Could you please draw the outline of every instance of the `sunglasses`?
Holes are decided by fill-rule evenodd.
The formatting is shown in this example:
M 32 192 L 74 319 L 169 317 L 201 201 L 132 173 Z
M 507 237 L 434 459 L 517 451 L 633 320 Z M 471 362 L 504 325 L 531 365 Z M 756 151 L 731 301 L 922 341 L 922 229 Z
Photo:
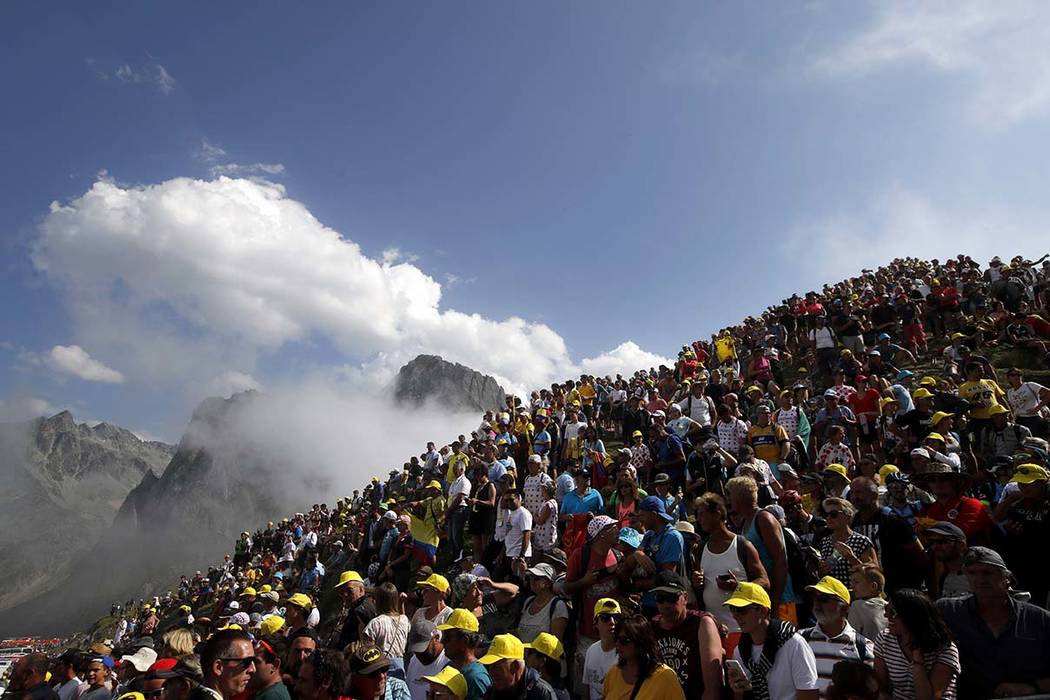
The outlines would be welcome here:
M 627 646 L 633 644 L 634 640 L 632 638 L 625 636 L 617 636 L 615 640 L 616 644 L 620 646 Z
M 658 604 L 663 603 L 675 603 L 679 600 L 680 594 L 678 593 L 671 593 L 663 592 L 655 595 L 655 599 Z
M 844 511 L 838 510 L 832 510 L 826 512 L 826 517 L 831 518 L 838 517 L 844 514 Z
M 254 664 L 255 660 L 255 656 L 247 656 L 249 657 L 233 658 L 219 657 L 222 662 L 229 663 L 241 669 L 241 670 L 245 670 Z
M 370 678 L 376 678 L 380 676 L 380 675 L 384 675 L 388 673 L 389 668 L 381 668 L 369 673 L 357 674 L 366 676 Z
M 620 617 L 620 615 L 615 613 L 602 613 L 597 616 L 599 621 L 608 623 L 617 621 Z

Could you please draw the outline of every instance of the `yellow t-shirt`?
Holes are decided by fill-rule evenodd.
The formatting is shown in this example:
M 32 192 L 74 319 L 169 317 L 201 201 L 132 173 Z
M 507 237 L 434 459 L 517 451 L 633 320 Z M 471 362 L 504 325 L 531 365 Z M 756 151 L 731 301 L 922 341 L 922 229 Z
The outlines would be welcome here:
M 789 441 L 786 432 L 782 426 L 772 423 L 764 428 L 754 425 L 749 428 L 747 436 L 747 443 L 754 449 L 756 457 L 769 463 L 779 463 L 781 459 L 781 445 Z
M 677 676 L 672 669 L 661 663 L 642 684 L 635 700 L 684 700 L 684 693 Z M 624 681 L 619 665 L 614 665 L 606 675 L 603 687 L 603 700 L 630 700 L 635 684 L 629 684 Z
M 985 379 L 972 382 L 968 381 L 961 385 L 958 390 L 960 397 L 970 402 L 970 417 L 974 419 L 989 419 L 989 410 L 992 406 L 1000 404 L 1005 400 L 1005 394 L 995 381 Z
M 596 395 L 596 391 L 593 385 L 585 383 L 581 385 L 578 391 L 583 406 L 591 405 Z
M 464 462 L 465 469 L 469 467 L 469 456 L 462 452 L 461 453 L 450 456 L 447 463 L 446 482 L 450 484 L 455 479 L 454 470 L 455 465 L 460 461 Z
M 717 358 L 721 362 L 734 358 L 736 356 L 735 347 L 735 340 L 730 336 L 723 336 L 716 339 L 714 343 Z

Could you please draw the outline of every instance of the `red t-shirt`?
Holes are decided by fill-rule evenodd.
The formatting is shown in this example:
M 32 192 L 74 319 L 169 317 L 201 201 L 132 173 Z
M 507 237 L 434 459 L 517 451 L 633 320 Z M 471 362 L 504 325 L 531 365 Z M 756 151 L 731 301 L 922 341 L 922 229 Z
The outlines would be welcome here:
M 849 402 L 851 408 L 855 414 L 866 413 L 878 413 L 878 403 L 880 398 L 880 394 L 877 390 L 869 388 L 862 393 L 858 392 L 850 395 Z
M 598 634 L 595 622 L 592 615 L 595 605 L 600 598 L 607 597 L 614 597 L 617 589 L 617 578 L 613 576 L 608 576 L 582 592 L 582 610 L 579 616 L 580 633 L 592 639 L 597 639 Z M 581 571 L 581 559 L 583 551 L 582 547 L 571 554 L 567 563 L 566 580 L 573 581 L 581 577 L 586 573 L 601 568 L 613 566 L 618 562 L 614 551 L 610 549 L 604 558 L 596 551 L 591 551 L 586 569 Z
M 929 505 L 924 516 L 936 521 L 947 521 L 959 527 L 967 536 L 969 540 L 985 534 L 991 522 L 990 515 L 986 506 L 977 499 L 962 496 L 957 499 L 944 504 L 936 502 Z

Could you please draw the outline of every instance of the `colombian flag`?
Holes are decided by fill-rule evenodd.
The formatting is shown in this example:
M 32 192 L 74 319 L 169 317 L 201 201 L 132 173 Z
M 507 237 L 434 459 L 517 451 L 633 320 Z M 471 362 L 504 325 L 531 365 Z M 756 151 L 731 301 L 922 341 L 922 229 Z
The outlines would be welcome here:
M 410 533 L 413 538 L 414 556 L 422 565 L 433 565 L 436 559 L 437 548 L 440 540 L 438 532 L 429 523 L 410 513 L 411 522 L 410 527 Z

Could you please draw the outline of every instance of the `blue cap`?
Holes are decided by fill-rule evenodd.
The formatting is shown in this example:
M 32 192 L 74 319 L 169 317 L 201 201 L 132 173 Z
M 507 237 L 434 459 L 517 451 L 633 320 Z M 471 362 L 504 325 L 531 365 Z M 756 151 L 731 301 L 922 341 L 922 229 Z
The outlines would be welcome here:
M 877 337 L 878 342 L 879 341 L 886 340 L 890 340 L 890 338 L 889 334 L 885 333 L 879 333 Z
M 641 534 L 633 528 L 625 527 L 619 531 L 618 539 L 631 547 L 636 549 L 640 547 L 642 539 Z
M 901 370 L 897 376 L 896 381 L 900 381 L 907 378 L 915 376 L 913 371 L 907 370 Z
M 666 512 L 666 505 L 663 499 L 657 496 L 648 496 L 637 505 L 637 510 L 642 511 L 646 511 L 655 513 L 659 515 L 668 522 L 672 521 L 674 518 Z

